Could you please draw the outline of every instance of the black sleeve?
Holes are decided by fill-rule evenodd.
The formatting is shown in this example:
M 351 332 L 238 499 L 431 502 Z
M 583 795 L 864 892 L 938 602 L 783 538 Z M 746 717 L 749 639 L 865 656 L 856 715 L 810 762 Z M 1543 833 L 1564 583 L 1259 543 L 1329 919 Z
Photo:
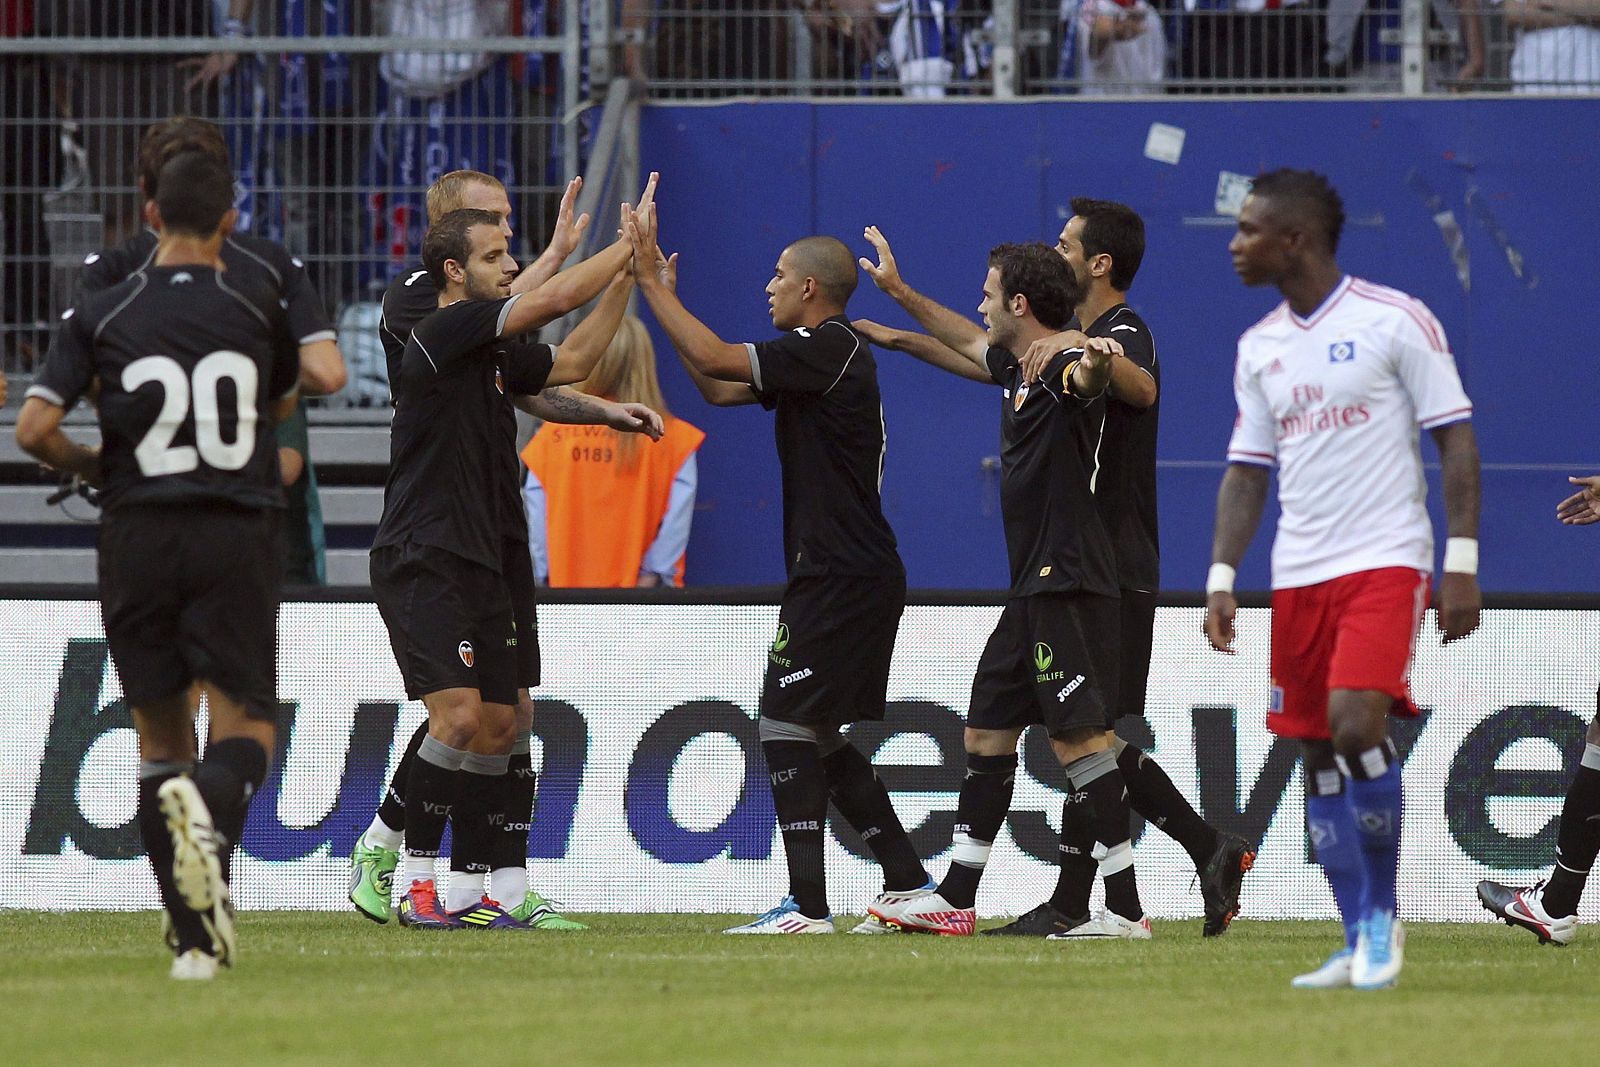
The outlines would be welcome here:
M 26 394 L 70 410 L 88 389 L 95 376 L 92 327 L 86 314 L 80 314 L 80 308 L 73 308 L 64 313 L 62 325 L 52 343 L 44 368 Z
M 1114 325 L 1109 336 L 1121 345 L 1125 356 L 1136 365 L 1150 374 L 1159 388 L 1159 371 L 1153 339 L 1148 329 L 1141 323 L 1119 323 Z
M 1013 354 L 1007 349 L 991 346 L 985 352 L 985 363 L 991 377 L 997 385 L 1004 386 L 1010 373 L 1017 367 L 1018 362 Z
M 862 340 L 842 324 L 830 321 L 815 328 L 798 328 L 775 340 L 746 346 L 752 353 L 752 375 L 758 393 L 773 395 L 784 393 L 822 394 L 827 392 L 842 376 L 851 359 L 865 345 Z
M 498 339 L 506 317 L 520 295 L 504 299 L 492 300 L 463 300 L 436 311 L 414 327 L 412 336 L 436 373 L 448 373 L 470 354 Z
M 282 398 L 298 385 L 300 370 L 298 346 L 288 332 L 288 322 L 280 316 L 274 323 L 275 331 L 278 335 L 278 341 L 272 347 L 273 352 L 271 372 L 269 378 L 269 396 L 274 400 Z
M 289 331 L 297 346 L 319 340 L 334 340 L 336 334 L 301 260 L 285 253 L 282 265 L 283 277 L 281 296 Z
M 116 276 L 119 258 L 113 249 L 90 254 L 84 261 L 79 280 L 81 296 L 88 296 L 102 291 L 125 279 L 126 275 Z
M 545 388 L 555 360 L 555 350 L 551 345 L 525 342 L 513 342 L 502 349 L 500 368 L 507 393 L 513 395 L 537 395 Z

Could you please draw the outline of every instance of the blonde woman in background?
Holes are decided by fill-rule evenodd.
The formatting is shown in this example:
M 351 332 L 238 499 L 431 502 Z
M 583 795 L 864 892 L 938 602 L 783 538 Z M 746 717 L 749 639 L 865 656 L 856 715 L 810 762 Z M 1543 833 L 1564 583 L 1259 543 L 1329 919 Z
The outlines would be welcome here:
M 555 587 L 630 587 L 681 586 L 697 484 L 696 452 L 706 436 L 698 428 L 669 414 L 658 383 L 654 347 L 640 319 L 628 315 L 589 378 L 574 387 L 587 394 L 618 402 L 640 402 L 662 414 L 666 430 L 656 443 L 600 425 L 543 424 L 520 455 L 529 472 L 524 485 L 533 566 L 540 582 Z

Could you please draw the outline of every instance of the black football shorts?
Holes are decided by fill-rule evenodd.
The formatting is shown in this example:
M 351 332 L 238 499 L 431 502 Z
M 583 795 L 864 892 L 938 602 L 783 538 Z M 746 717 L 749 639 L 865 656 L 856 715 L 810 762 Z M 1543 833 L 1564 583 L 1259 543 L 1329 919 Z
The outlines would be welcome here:
M 369 570 L 375 598 L 410 700 L 450 688 L 477 689 L 483 702 L 515 705 L 517 684 L 516 637 L 509 594 L 502 574 L 444 549 L 410 543 L 373 548 Z
M 275 722 L 277 711 L 276 688 L 277 617 L 282 580 L 281 511 L 192 501 L 179 504 L 126 504 L 107 510 L 99 529 L 98 579 L 106 637 L 127 701 L 136 708 L 184 692 L 195 679 L 209 682 L 241 704 L 251 718 Z
M 1157 605 L 1157 593 L 1123 589 L 1121 594 L 1120 609 L 1120 644 L 1118 650 L 1119 678 L 1110 715 L 1112 723 L 1123 716 L 1144 716 L 1153 640 L 1153 630 Z
M 537 586 L 527 543 L 508 538 L 502 541 L 502 573 L 510 597 L 515 633 L 516 683 L 519 689 L 527 690 L 539 686 L 541 677 L 541 661 L 536 614 Z
M 884 718 L 888 676 L 905 598 L 904 575 L 885 576 L 821 575 L 795 578 L 786 587 L 780 609 L 779 624 L 768 654 L 761 703 L 761 716 L 801 725 L 833 728 L 864 720 L 880 720 Z
M 1119 599 L 1095 595 L 1044 593 L 1009 599 L 982 653 L 974 679 L 967 726 L 978 729 L 1009 730 L 1042 723 L 1053 737 L 1083 727 L 1107 728 L 1117 703 L 1114 687 L 1119 676 L 1118 655 L 1120 628 Z

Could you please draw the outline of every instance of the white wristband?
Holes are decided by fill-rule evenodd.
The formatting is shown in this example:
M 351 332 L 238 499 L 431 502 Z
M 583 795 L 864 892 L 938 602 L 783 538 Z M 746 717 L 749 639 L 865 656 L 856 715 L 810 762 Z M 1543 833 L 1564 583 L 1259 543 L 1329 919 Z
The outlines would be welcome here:
M 1476 575 L 1478 570 L 1478 542 L 1475 538 L 1459 537 L 1449 537 L 1447 541 L 1444 555 L 1443 572 Z
M 1211 565 L 1207 576 L 1206 589 L 1206 595 L 1218 592 L 1232 593 L 1237 569 L 1224 563 L 1217 562 Z

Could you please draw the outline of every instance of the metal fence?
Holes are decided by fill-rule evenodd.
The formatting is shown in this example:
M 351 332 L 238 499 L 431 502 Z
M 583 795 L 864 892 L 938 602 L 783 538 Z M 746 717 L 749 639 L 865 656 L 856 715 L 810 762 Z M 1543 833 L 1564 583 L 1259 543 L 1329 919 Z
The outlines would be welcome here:
M 651 97 L 676 99 L 763 95 L 924 99 L 1096 94 L 1511 91 L 1549 93 L 1600 92 L 1600 24 L 1538 0 L 1085 0 L 289 0 L 0 0 L 0 369 L 26 375 L 43 356 L 51 322 L 71 300 L 83 257 L 139 228 L 142 205 L 131 169 L 139 136 L 149 122 L 183 112 L 207 117 L 224 130 L 239 178 L 239 208 L 249 230 L 280 240 L 308 262 L 358 372 L 341 405 L 382 405 L 387 387 L 363 373 L 375 360 L 376 297 L 390 276 L 411 266 L 425 223 L 421 193 L 442 172 L 464 166 L 504 178 L 516 213 L 514 253 L 529 258 L 543 248 L 560 187 L 588 165 L 602 98 L 614 75 L 630 77 Z

